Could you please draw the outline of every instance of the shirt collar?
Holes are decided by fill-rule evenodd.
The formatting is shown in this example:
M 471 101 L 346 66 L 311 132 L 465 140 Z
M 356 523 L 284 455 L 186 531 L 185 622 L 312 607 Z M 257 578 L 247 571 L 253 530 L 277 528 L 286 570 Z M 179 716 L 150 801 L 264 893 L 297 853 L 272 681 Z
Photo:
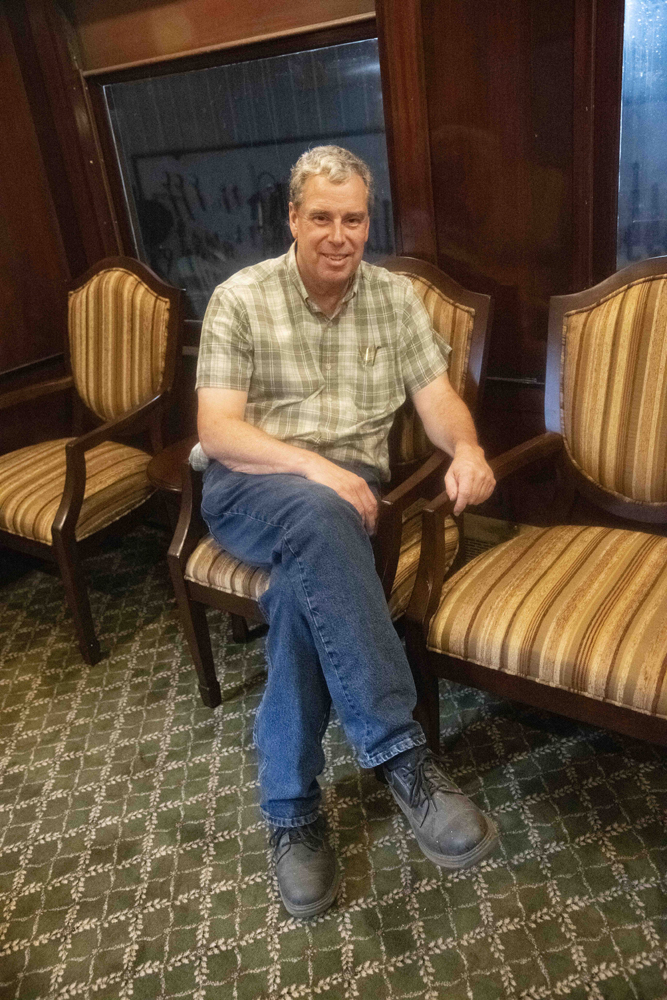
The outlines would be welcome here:
M 291 280 L 297 289 L 300 295 L 309 308 L 318 312 L 322 312 L 315 302 L 311 300 L 301 277 L 296 260 L 296 250 L 297 244 L 294 240 L 286 256 L 286 265 L 288 274 Z M 361 263 L 354 274 L 346 292 L 339 305 L 337 312 L 349 301 L 357 294 L 359 282 Z

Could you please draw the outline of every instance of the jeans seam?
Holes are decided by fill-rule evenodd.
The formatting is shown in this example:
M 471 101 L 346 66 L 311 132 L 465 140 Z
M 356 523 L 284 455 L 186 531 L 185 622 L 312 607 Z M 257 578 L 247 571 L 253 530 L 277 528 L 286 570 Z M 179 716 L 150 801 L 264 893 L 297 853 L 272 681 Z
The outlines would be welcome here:
M 312 811 L 301 817 L 272 817 L 270 813 L 260 806 L 260 811 L 263 817 L 272 827 L 295 828 L 311 824 L 319 817 L 319 809 Z
M 375 767 L 384 763 L 403 751 L 425 745 L 427 740 L 422 732 L 420 737 L 416 736 L 412 737 L 406 737 L 394 744 L 386 750 L 372 755 L 367 755 L 359 756 L 359 762 L 362 767 Z
M 221 513 L 212 513 L 206 509 L 202 502 L 201 507 L 202 514 L 211 518 L 218 517 L 224 517 L 230 514 L 238 515 L 267 524 L 285 531 L 288 530 L 279 522 L 275 522 L 266 518 L 263 518 L 243 510 L 235 508 L 231 508 Z
M 316 613 L 312 606 L 310 597 L 306 586 L 305 575 L 303 571 L 301 561 L 292 547 L 289 540 L 289 530 L 282 528 L 285 533 L 284 541 L 292 554 L 299 571 L 302 587 L 311 618 L 319 636 L 342 690 L 346 701 L 351 711 L 362 722 L 363 718 L 350 698 L 348 690 L 341 675 L 334 657 L 318 623 Z M 366 738 L 367 722 L 364 722 L 364 736 Z

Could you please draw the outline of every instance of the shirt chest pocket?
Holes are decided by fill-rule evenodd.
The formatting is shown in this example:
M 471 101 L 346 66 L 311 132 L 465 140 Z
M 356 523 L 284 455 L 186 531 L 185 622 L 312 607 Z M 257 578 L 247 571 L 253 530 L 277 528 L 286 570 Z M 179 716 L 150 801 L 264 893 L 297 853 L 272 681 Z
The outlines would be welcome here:
M 357 391 L 357 406 L 364 411 L 379 414 L 388 409 L 396 409 L 404 399 L 404 393 L 399 362 L 393 345 L 384 338 L 371 332 L 368 338 L 364 338 L 359 344 L 357 362 L 358 368 Z

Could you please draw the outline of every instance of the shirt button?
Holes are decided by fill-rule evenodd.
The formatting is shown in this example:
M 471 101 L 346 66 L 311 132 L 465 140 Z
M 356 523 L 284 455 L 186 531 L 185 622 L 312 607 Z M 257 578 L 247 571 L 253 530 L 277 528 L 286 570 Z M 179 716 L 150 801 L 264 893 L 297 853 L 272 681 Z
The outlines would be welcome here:
M 325 369 L 325 370 L 329 371 L 332 370 L 334 364 L 328 363 L 324 365 Z

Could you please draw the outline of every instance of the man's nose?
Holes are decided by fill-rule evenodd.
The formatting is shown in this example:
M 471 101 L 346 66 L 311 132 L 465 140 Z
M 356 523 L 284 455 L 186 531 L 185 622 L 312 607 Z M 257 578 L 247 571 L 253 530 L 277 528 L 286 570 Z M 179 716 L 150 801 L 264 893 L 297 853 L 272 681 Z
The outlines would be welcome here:
M 330 243 L 341 244 L 345 241 L 345 235 L 343 229 L 342 222 L 339 220 L 333 220 L 331 224 L 329 235 Z

